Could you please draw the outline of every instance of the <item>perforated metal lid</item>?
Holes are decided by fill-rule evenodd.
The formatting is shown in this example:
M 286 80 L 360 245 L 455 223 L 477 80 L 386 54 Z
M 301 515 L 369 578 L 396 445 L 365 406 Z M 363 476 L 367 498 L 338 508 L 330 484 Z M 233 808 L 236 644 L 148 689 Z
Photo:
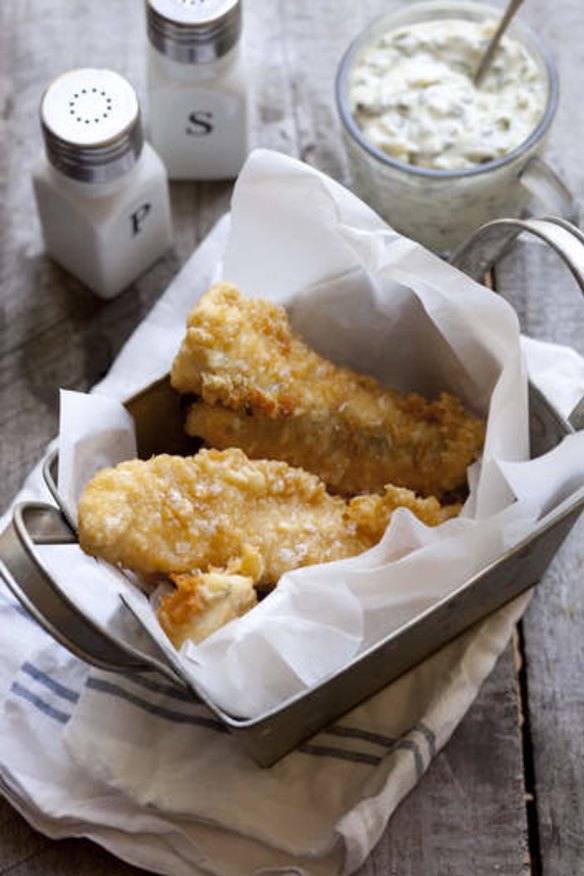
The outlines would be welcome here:
M 146 0 L 148 35 L 153 46 L 169 59 L 189 64 L 209 63 L 225 55 L 237 42 L 241 33 L 241 0 Z
M 41 101 L 40 116 L 47 157 L 53 166 L 69 177 L 86 182 L 102 182 L 109 181 L 126 173 L 137 161 L 143 146 L 143 137 L 139 105 L 135 90 L 122 76 L 110 70 L 86 68 L 73 70 L 61 75 L 50 84 Z

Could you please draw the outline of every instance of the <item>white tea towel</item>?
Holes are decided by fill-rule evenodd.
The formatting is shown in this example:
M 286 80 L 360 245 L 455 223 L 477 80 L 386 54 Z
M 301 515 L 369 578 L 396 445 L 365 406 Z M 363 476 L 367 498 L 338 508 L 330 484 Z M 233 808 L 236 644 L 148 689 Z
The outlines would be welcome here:
M 393 810 L 421 776 L 467 710 L 506 642 L 526 602 L 525 596 L 462 637 L 271 768 L 257 768 L 205 710 L 155 676 L 128 678 L 89 669 L 42 632 L 1 586 L 0 593 L 0 709 L 0 789 L 32 825 L 52 838 L 87 836 L 130 863 L 170 876 L 195 873 L 240 876 L 279 871 L 328 876 L 352 872 L 359 867 L 380 837 Z

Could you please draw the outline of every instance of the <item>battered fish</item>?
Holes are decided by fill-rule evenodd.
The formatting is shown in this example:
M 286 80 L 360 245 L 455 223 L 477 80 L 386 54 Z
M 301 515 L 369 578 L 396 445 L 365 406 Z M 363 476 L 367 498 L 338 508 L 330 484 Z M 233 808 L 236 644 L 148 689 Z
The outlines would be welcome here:
M 222 571 L 210 571 L 206 573 L 199 572 L 187 573 L 171 576 L 176 588 L 174 592 L 162 598 L 157 614 L 160 624 L 176 648 L 180 649 L 187 640 L 199 643 L 228 622 L 242 615 L 257 604 L 257 597 L 252 578 L 239 574 Z
M 332 491 L 343 494 L 382 493 L 387 483 L 406 487 L 422 495 L 441 497 L 466 485 L 466 468 L 480 453 L 484 437 L 483 422 L 465 413 L 459 400 L 445 393 L 432 403 L 415 394 L 404 396 L 368 377 L 331 363 L 312 350 L 292 331 L 284 308 L 267 301 L 245 299 L 233 285 L 217 284 L 198 303 L 189 316 L 187 332 L 172 367 L 171 384 L 180 392 L 199 396 L 188 412 L 186 431 L 221 449 L 237 445 L 250 457 L 279 459 L 318 475 Z
M 187 458 L 164 455 L 145 461 L 134 460 L 99 472 L 84 489 L 78 509 L 79 540 L 83 551 L 146 576 L 166 575 L 176 584 L 176 590 L 162 600 L 157 616 L 172 642 L 179 648 L 187 638 L 197 643 L 231 619 L 244 613 L 256 603 L 255 587 L 272 588 L 286 571 L 313 564 L 351 557 L 372 547 L 381 537 L 396 507 L 407 507 L 427 525 L 436 525 L 458 513 L 458 505 L 442 507 L 435 498 L 421 499 L 408 490 L 388 486 L 384 494 L 357 497 L 350 501 L 328 494 L 323 483 L 315 476 L 277 461 L 251 461 L 238 448 L 225 451 L 201 450 L 196 456 Z
M 459 505 L 442 507 L 435 498 L 420 499 L 408 490 L 388 486 L 383 496 L 361 496 L 349 501 L 328 494 L 323 483 L 316 476 L 278 461 L 249 460 L 239 448 L 224 451 L 206 450 L 187 458 L 162 455 L 145 461 L 133 460 L 99 472 L 84 489 L 78 508 L 79 542 L 84 551 L 148 577 L 159 574 L 174 575 L 210 569 L 236 571 L 251 578 L 256 585 L 274 585 L 285 572 L 303 566 L 351 557 L 369 548 L 380 539 L 396 507 L 407 506 L 427 525 L 435 525 L 459 512 Z

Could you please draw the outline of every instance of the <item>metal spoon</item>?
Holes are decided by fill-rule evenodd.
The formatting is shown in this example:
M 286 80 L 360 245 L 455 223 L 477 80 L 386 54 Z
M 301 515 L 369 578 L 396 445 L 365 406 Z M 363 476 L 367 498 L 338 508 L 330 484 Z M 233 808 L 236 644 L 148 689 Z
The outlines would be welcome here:
M 523 0 L 510 0 L 508 5 L 496 31 L 488 45 L 474 76 L 474 83 L 478 88 L 489 66 L 501 39 L 514 15 L 522 4 Z

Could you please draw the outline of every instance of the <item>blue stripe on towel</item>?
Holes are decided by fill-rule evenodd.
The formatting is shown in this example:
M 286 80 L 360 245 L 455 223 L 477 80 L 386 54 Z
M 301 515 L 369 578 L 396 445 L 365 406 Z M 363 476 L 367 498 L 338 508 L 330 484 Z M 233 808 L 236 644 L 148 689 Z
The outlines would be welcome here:
M 102 679 L 89 677 L 86 682 L 86 687 L 99 692 L 116 696 L 143 710 L 156 716 L 175 723 L 201 726 L 223 733 L 229 733 L 228 728 L 217 720 L 197 715 L 181 713 L 146 701 L 118 685 Z M 348 761 L 362 763 L 375 766 L 381 762 L 382 758 L 372 754 L 307 743 L 298 749 L 306 754 L 318 756 L 325 756 Z M 146 685 L 154 690 L 165 686 L 154 683 Z M 137 681 L 137 677 L 133 676 L 129 679 L 133 682 Z M 144 683 L 144 678 L 140 677 L 140 682 Z M 189 699 L 187 694 L 184 699 Z
M 201 726 L 217 732 L 228 733 L 228 728 L 215 719 L 203 716 L 178 712 L 149 702 L 131 693 L 120 686 L 104 680 L 89 677 L 86 682 L 87 687 L 98 692 L 112 695 L 124 700 L 146 712 L 174 723 Z
M 321 732 L 341 737 L 358 739 L 388 748 L 386 754 L 379 755 L 310 742 L 302 744 L 297 750 L 303 754 L 320 757 L 326 757 L 373 766 L 378 766 L 386 755 L 400 749 L 412 751 L 417 777 L 422 777 L 424 770 L 423 759 L 415 741 L 407 738 L 396 739 L 368 731 L 336 724 Z M 199 715 L 182 713 L 147 701 L 118 685 L 106 680 L 89 676 L 86 682 L 87 687 L 97 692 L 115 696 L 146 712 L 174 723 L 201 726 L 216 732 L 229 733 L 228 728 L 217 720 Z M 165 692 L 166 685 L 160 685 L 155 682 L 144 683 L 145 679 L 139 676 L 139 681 L 143 686 L 156 691 Z M 189 701 L 189 696 L 181 693 L 172 688 L 173 693 L 178 693 L 181 700 Z M 138 681 L 138 677 L 132 676 L 128 679 L 132 682 Z
M 392 747 L 397 741 L 395 737 L 390 737 L 374 732 L 358 728 L 341 725 L 331 725 L 321 731 L 322 733 L 346 738 L 359 739 L 387 748 Z
M 189 693 L 171 685 L 155 681 L 145 676 L 134 674 L 125 677 L 134 684 L 145 688 L 154 692 L 163 694 L 179 701 L 187 703 L 203 703 L 194 693 Z
M 21 671 L 29 676 L 56 694 L 72 703 L 77 703 L 80 694 L 58 682 L 28 662 L 25 662 L 21 667 Z
M 55 708 L 35 694 L 17 682 L 14 682 L 11 687 L 11 692 L 16 695 L 26 700 L 40 711 L 49 717 L 65 725 L 72 716 Z
M 400 738 L 391 737 L 363 729 L 340 725 L 332 725 L 324 729 L 321 733 L 335 736 L 362 740 L 386 748 L 388 755 L 399 749 L 411 751 L 414 759 L 416 773 L 419 779 L 423 774 L 424 770 L 423 758 L 418 745 L 415 740 L 408 738 L 406 733 Z M 412 728 L 413 731 L 419 731 L 427 740 L 431 760 L 436 755 L 435 736 L 426 725 L 419 723 Z
M 301 753 L 322 757 L 330 757 L 343 760 L 377 766 L 381 763 L 383 757 L 366 753 L 343 749 L 311 743 L 304 743 L 297 748 Z
M 426 738 L 431 760 L 435 757 L 437 752 L 436 739 L 435 733 L 426 725 L 421 721 L 412 728 L 419 731 Z
M 298 750 L 305 754 L 322 757 L 328 757 L 378 766 L 383 761 L 384 757 L 400 749 L 410 751 L 413 756 L 417 779 L 421 778 L 424 772 L 423 758 L 415 741 L 407 738 L 402 738 L 394 741 L 385 755 L 376 755 L 368 753 L 342 749 L 310 742 L 302 744 Z M 351 734 L 351 738 L 355 738 L 355 734 Z M 364 736 L 368 731 L 363 731 Z M 350 734 L 340 733 L 345 736 Z M 325 732 L 329 732 L 331 727 Z
M 394 745 L 391 751 L 402 749 L 411 751 L 414 759 L 414 762 L 417 778 L 420 779 L 424 773 L 424 762 L 420 751 L 415 741 L 407 738 L 402 738 Z

